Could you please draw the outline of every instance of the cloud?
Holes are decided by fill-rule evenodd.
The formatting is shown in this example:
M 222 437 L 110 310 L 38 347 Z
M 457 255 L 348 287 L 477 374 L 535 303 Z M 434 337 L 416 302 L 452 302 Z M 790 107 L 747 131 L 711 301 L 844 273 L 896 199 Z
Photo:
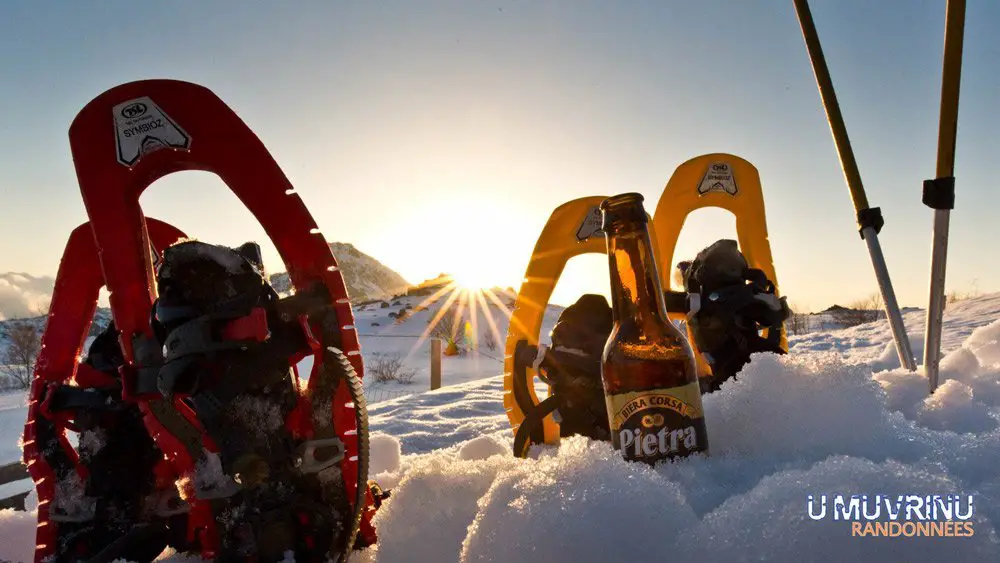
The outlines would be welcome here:
M 47 276 L 37 277 L 22 273 L 8 272 L 0 274 L 0 320 L 19 317 L 35 316 L 44 313 L 47 308 L 54 286 L 54 278 Z

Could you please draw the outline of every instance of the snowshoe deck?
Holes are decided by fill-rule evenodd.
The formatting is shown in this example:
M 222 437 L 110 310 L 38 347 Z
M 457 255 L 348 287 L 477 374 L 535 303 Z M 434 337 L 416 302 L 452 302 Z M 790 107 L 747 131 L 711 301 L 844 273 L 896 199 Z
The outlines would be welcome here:
M 162 454 L 150 442 L 136 407 L 125 404 L 121 398 L 121 386 L 114 373 L 118 366 L 110 353 L 99 359 L 94 351 L 83 364 L 78 360 L 91 326 L 101 287 L 105 286 L 90 225 L 84 224 L 72 231 L 59 266 L 45 330 L 29 396 L 28 413 L 24 433 L 24 459 L 37 490 L 38 504 L 35 561 L 73 561 L 92 557 L 136 525 L 145 525 L 158 513 L 166 518 L 161 506 L 148 511 L 141 505 L 164 489 L 163 479 L 154 480 Z M 148 218 L 149 237 L 155 249 L 162 249 L 185 236 L 182 232 L 165 223 Z M 79 432 L 79 448 L 72 447 L 67 432 Z M 141 559 L 142 550 L 124 550 L 122 554 Z M 174 495 L 159 495 L 165 502 Z M 168 512 L 180 513 L 178 505 Z
M 567 261 L 576 256 L 589 253 L 606 253 L 606 243 L 600 230 L 602 221 L 599 205 L 606 197 L 592 196 L 571 201 L 555 209 L 538 238 L 513 310 L 505 348 L 505 387 L 504 406 L 515 434 L 514 455 L 526 457 L 530 444 L 557 444 L 561 435 L 560 426 L 553 416 L 556 401 L 540 402 L 534 388 L 534 379 L 540 375 L 531 365 L 538 362 L 538 347 L 542 320 L 552 294 Z M 759 174 L 749 162 L 733 155 L 718 153 L 699 156 L 680 165 L 668 181 L 649 225 L 652 242 L 657 256 L 663 288 L 670 288 L 673 257 L 678 237 L 688 214 L 701 207 L 718 207 L 729 210 L 736 216 L 739 244 L 751 267 L 763 271 L 774 284 L 772 289 L 777 298 L 777 285 L 767 233 Z M 682 289 L 667 294 L 668 313 L 673 321 L 688 321 L 689 307 Z M 699 375 L 704 383 L 712 380 L 712 367 L 697 346 L 688 324 L 688 339 L 696 353 Z M 787 351 L 787 340 L 782 326 L 780 349 Z
M 352 514 L 338 516 L 344 528 L 316 560 L 348 558 L 364 514 L 367 494 L 367 445 L 365 407 L 356 389 L 363 372 L 360 348 L 345 284 L 329 247 L 291 184 L 254 133 L 211 91 L 195 84 L 170 80 L 149 80 L 123 84 L 100 95 L 83 109 L 70 127 L 70 140 L 79 183 L 105 273 L 115 325 L 120 330 L 122 350 L 127 364 L 123 371 L 127 396 L 138 403 L 148 429 L 179 475 L 199 475 L 198 469 L 217 457 L 220 445 L 213 442 L 191 400 L 182 393 L 163 395 L 142 387 L 140 375 L 158 366 L 149 311 L 157 296 L 152 263 L 146 248 L 149 235 L 138 198 L 155 179 L 179 170 L 203 170 L 216 173 L 259 221 L 283 259 L 296 293 L 280 314 L 283 323 L 298 323 L 310 339 L 314 365 L 305 395 L 313 398 L 285 421 L 285 435 L 310 455 L 328 442 L 313 442 L 315 432 L 331 427 L 342 448 L 337 457 L 338 481 Z M 189 539 L 198 543 L 202 557 L 226 559 L 250 557 L 225 550 L 219 527 L 226 504 L 204 491 L 190 497 Z M 324 543 L 320 533 L 335 523 L 301 523 L 315 532 L 300 535 L 305 551 L 316 554 L 316 542 Z M 329 409 L 316 409 L 316 401 L 329 405 Z M 323 424 L 315 424 L 315 416 L 324 416 Z M 301 354 L 287 360 L 293 365 Z M 329 377 L 335 371 L 343 377 Z

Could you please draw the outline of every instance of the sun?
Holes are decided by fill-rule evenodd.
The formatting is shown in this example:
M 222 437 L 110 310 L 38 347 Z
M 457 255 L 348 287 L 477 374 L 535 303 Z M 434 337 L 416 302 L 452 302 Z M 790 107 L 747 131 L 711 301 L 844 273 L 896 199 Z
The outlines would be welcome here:
M 455 272 L 451 274 L 452 279 L 459 288 L 472 291 L 479 290 L 488 289 L 497 285 L 497 278 L 486 268 L 479 267 L 469 264 L 461 267 Z
M 459 289 L 474 291 L 487 290 L 501 285 L 505 279 L 510 277 L 508 262 L 501 253 L 474 241 L 463 241 L 456 245 L 454 254 L 449 257 L 448 263 L 444 268 Z

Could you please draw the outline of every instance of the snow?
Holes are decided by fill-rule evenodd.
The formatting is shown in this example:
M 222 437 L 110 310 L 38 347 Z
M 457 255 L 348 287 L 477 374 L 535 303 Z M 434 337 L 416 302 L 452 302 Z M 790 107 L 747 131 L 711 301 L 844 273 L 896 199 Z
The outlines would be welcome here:
M 0 393 L 0 465 L 15 461 L 21 457 L 21 449 L 20 440 L 23 432 L 26 419 L 27 405 L 25 392 L 18 391 L 16 392 Z
M 501 376 L 450 386 L 433 391 L 377 403 L 369 407 L 369 423 L 372 430 L 384 433 L 401 441 L 403 451 L 407 453 L 422 453 L 450 447 L 484 435 L 498 433 L 508 435 L 510 426 L 502 405 L 503 384 Z
M 81 521 L 93 519 L 96 509 L 96 499 L 86 495 L 84 482 L 77 473 L 71 472 L 55 481 L 55 495 L 50 510 L 52 514 L 56 514 L 71 521 Z
M 888 322 L 882 320 L 839 330 L 818 331 L 803 335 L 789 336 L 790 351 L 794 353 L 829 351 L 842 353 L 847 361 L 868 364 L 875 372 L 900 367 Z M 1000 348 L 996 332 L 978 335 L 976 340 L 968 341 L 973 331 L 997 317 L 1000 310 L 1000 293 L 995 293 L 946 305 L 942 334 L 942 350 L 944 354 L 965 344 L 971 347 L 986 347 L 987 360 L 996 361 Z M 904 312 L 903 317 L 913 353 L 918 362 L 922 361 L 924 344 L 923 340 L 926 324 L 926 313 L 918 308 Z
M 790 355 L 757 355 L 738 378 L 704 399 L 711 453 L 654 467 L 627 463 L 608 444 L 580 438 L 564 439 L 559 446 L 535 446 L 526 460 L 511 456 L 512 434 L 503 407 L 501 366 L 472 356 L 445 358 L 445 388 L 424 393 L 424 383 L 391 386 L 414 389 L 411 394 L 370 405 L 372 476 L 393 492 L 375 517 L 381 543 L 351 559 L 370 563 L 511 561 L 522 563 L 557 561 L 667 560 L 681 562 L 777 561 L 994 561 L 1000 559 L 1000 471 L 1000 315 L 1000 293 L 950 305 L 945 315 L 941 387 L 929 398 L 925 376 L 900 369 L 893 362 L 892 339 L 885 321 L 792 337 Z M 850 522 L 809 518 L 807 497 L 821 495 L 959 495 L 975 499 L 972 537 L 852 537 Z M 0 513 L 0 560 L 28 561 L 34 524 L 34 513 Z M 409 350 L 411 338 L 362 339 L 365 351 Z M 924 313 L 915 310 L 904 317 L 919 360 Z M 0 396 L 20 417 L 15 434 L 4 428 L 4 441 L 14 448 L 23 420 L 22 397 Z M 408 322 L 373 327 L 385 334 L 409 334 L 411 321 L 424 328 L 418 312 Z M 359 312 L 359 329 L 364 319 L 383 318 L 385 309 Z M 426 359 L 417 349 L 407 362 L 415 368 Z M 164 561 L 195 561 L 189 557 L 164 555 Z
M 481 436 L 464 443 L 458 451 L 458 457 L 463 460 L 478 460 L 487 459 L 496 455 L 504 455 L 509 453 L 510 448 L 499 440 L 490 436 Z
M 185 490 L 189 489 L 200 498 L 224 498 L 232 496 L 238 490 L 238 486 L 229 475 L 225 473 L 222 467 L 222 461 L 218 454 L 206 452 L 204 458 L 196 462 L 193 474 L 182 479 L 181 488 Z
M 377 476 L 383 473 L 398 471 L 401 461 L 401 446 L 399 441 L 393 437 L 383 433 L 371 433 L 369 439 L 370 454 L 369 459 L 369 471 L 372 476 Z
M 1000 457 L 1000 433 L 994 424 L 984 427 L 982 413 L 995 421 L 1000 404 L 995 397 L 980 398 L 963 383 L 950 378 L 932 399 L 923 394 L 892 393 L 921 377 L 898 371 L 879 374 L 898 376 L 875 379 L 863 363 L 845 361 L 842 354 L 822 352 L 780 357 L 757 355 L 741 377 L 704 399 L 712 454 L 654 468 L 624 462 L 610 446 L 580 438 L 567 439 L 558 447 L 535 447 L 529 460 L 515 460 L 509 455 L 486 457 L 461 455 L 485 439 L 511 445 L 509 429 L 479 421 L 481 435 L 444 448 L 426 450 L 426 432 L 399 429 L 404 456 L 393 495 L 375 519 L 384 542 L 367 554 L 371 561 L 576 561 L 649 560 L 649 553 L 669 553 L 671 561 L 928 560 L 990 560 L 1000 555 L 1000 544 L 993 521 L 1000 517 L 1000 482 L 996 470 Z M 810 520 L 805 510 L 808 494 L 861 494 L 968 494 L 976 497 L 975 536 L 963 538 L 852 538 L 845 522 Z M 465 406 L 420 404 L 410 412 L 401 400 L 394 418 L 411 418 L 423 426 Z M 1000 365 L 974 374 L 976 378 L 1000 383 Z M 499 414 L 499 378 L 481 383 L 479 391 L 496 388 Z M 911 421 L 901 410 L 921 414 Z M 896 396 L 895 408 L 889 408 L 889 396 Z M 375 406 L 384 411 L 394 405 L 386 403 Z
M 1000 516 L 1000 429 L 1000 408 L 998 347 L 1000 295 L 952 305 L 946 315 L 942 385 L 931 399 L 923 375 L 887 368 L 880 354 L 893 342 L 885 322 L 799 337 L 788 357 L 757 355 L 740 378 L 704 399 L 712 453 L 655 468 L 625 463 L 608 445 L 579 438 L 564 440 L 559 447 L 536 447 L 528 460 L 512 459 L 510 430 L 502 409 L 502 378 L 494 378 L 373 405 L 373 428 L 399 439 L 403 453 L 399 471 L 383 477 L 394 491 L 375 519 L 383 542 L 365 553 L 365 561 L 567 561 L 650 560 L 650 554 L 669 554 L 671 561 L 995 560 L 1000 554 L 995 522 Z M 975 536 L 962 538 L 851 538 L 848 523 L 808 519 L 806 509 L 807 494 L 968 494 L 976 497 Z M 905 318 L 915 340 L 922 328 L 918 310 Z M 489 444 L 499 444 L 504 455 L 492 455 Z
M 355 326 L 360 336 L 362 351 L 367 366 L 379 354 L 398 355 L 404 360 L 404 368 L 415 372 L 412 383 L 406 384 L 395 382 L 377 384 L 366 377 L 366 392 L 377 398 L 420 392 L 428 389 L 430 382 L 430 342 L 425 333 L 449 298 L 449 291 L 433 302 L 427 303 L 429 296 L 406 296 L 385 301 L 391 306 L 383 308 L 379 302 L 355 309 Z M 509 323 L 509 313 L 514 297 L 494 288 L 493 293 L 500 304 L 487 297 L 482 298 L 486 308 L 476 300 L 474 322 L 470 304 L 461 306 L 463 298 L 458 295 L 450 307 L 462 307 L 464 321 L 469 321 L 470 343 L 466 345 L 467 353 L 459 356 L 442 356 L 442 378 L 443 386 L 495 376 L 503 371 L 503 347 Z M 563 307 L 551 306 L 543 318 L 542 335 L 548 335 Z M 489 349 L 487 333 L 492 333 L 491 323 L 487 319 L 487 312 L 497 329 L 495 349 Z M 408 309 L 407 317 L 401 322 L 388 316 Z

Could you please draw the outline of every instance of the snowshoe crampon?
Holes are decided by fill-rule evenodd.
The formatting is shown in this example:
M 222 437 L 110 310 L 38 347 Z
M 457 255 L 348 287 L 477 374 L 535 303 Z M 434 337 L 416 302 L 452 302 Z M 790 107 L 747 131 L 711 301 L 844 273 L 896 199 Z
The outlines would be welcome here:
M 171 468 L 163 462 L 163 455 L 146 432 L 138 406 L 123 401 L 119 369 L 124 363 L 113 326 L 95 338 L 85 362 L 78 362 L 83 344 L 89 334 L 101 287 L 105 285 L 90 225 L 85 224 L 73 230 L 61 260 L 29 397 L 28 415 L 23 438 L 24 459 L 38 492 L 38 519 L 35 560 L 60 562 L 81 560 L 96 561 L 99 554 L 114 551 L 118 557 L 145 562 L 157 556 L 168 543 L 183 548 L 186 523 L 186 504 L 180 499 L 172 482 Z M 148 218 L 147 223 L 151 245 L 161 249 L 184 237 L 183 233 L 165 223 Z M 119 539 L 142 530 L 143 542 L 122 543 Z M 72 433 L 76 433 L 76 448 L 71 442 Z
M 568 374 L 577 381 L 600 378 L 600 356 L 603 346 L 582 351 L 538 346 L 542 321 L 551 296 L 568 259 L 587 253 L 606 253 L 606 243 L 601 231 L 602 216 L 599 207 L 605 197 L 593 196 L 570 201 L 554 210 L 537 241 L 514 307 L 505 348 L 505 408 L 515 433 L 514 455 L 525 457 L 531 444 L 557 444 L 561 435 L 586 432 L 588 425 L 579 423 L 578 412 L 558 412 L 560 418 L 576 421 L 568 433 L 556 420 L 556 410 L 574 410 L 558 397 L 559 380 L 565 381 Z M 673 255 L 685 218 L 698 207 L 721 207 L 735 214 L 740 248 L 747 260 L 744 278 L 731 284 L 750 287 L 731 292 L 740 298 L 725 301 L 722 308 L 747 310 L 743 298 L 749 291 L 750 303 L 766 303 L 766 322 L 737 327 L 742 334 L 758 333 L 767 344 L 757 346 L 757 350 L 788 351 L 783 322 L 788 310 L 777 294 L 777 285 L 767 234 L 762 192 L 757 170 L 746 160 L 727 154 L 708 154 L 689 160 L 677 168 L 663 192 L 649 225 L 663 287 L 670 289 Z M 689 287 L 665 292 L 670 319 L 687 323 L 688 338 L 696 355 L 703 390 L 710 391 L 733 375 L 732 366 L 742 364 L 714 349 L 715 356 L 697 346 L 708 341 L 692 330 L 709 325 L 697 321 L 713 311 L 712 305 L 700 305 L 731 294 L 717 292 L 713 299 L 711 287 L 702 287 L 691 277 Z M 534 388 L 535 376 L 549 384 L 549 397 L 540 402 Z M 712 362 L 719 356 L 731 361 L 714 375 Z M 601 409 L 592 399 L 585 415 L 590 418 Z M 742 347 L 739 358 L 748 357 L 750 347 Z M 596 423 L 588 428 L 599 434 Z M 731 332 L 734 326 L 731 322 L 724 329 Z
M 168 80 L 148 80 L 121 85 L 100 95 L 79 113 L 69 131 L 74 163 L 99 254 L 125 364 L 121 369 L 125 399 L 137 403 L 147 428 L 178 478 L 176 487 L 189 505 L 186 540 L 206 559 L 280 561 L 288 550 L 300 561 L 347 560 L 361 527 L 369 544 L 375 541 L 374 530 L 360 521 L 371 516 L 367 478 L 367 415 L 360 382 L 363 371 L 358 339 L 344 281 L 326 241 L 284 174 L 252 131 L 211 91 L 195 84 Z M 283 259 L 296 293 L 280 300 L 264 279 L 254 244 L 234 249 L 187 241 L 167 249 L 156 273 L 149 250 L 149 232 L 138 199 L 147 186 L 162 176 L 181 170 L 204 170 L 217 174 L 259 221 Z M 302 390 L 295 368 L 307 356 L 313 359 L 310 377 Z

